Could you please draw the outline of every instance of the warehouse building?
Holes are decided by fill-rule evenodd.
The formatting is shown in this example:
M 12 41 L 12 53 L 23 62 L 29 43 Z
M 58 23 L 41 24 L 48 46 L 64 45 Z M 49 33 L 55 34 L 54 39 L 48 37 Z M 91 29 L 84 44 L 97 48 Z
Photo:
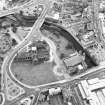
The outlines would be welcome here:
M 87 80 L 83 80 L 79 83 L 77 87 L 79 91 L 77 92 L 81 94 L 80 95 L 82 99 L 83 102 L 88 102 L 88 105 L 104 105 L 105 103 L 105 79 L 94 78 L 94 79 Z

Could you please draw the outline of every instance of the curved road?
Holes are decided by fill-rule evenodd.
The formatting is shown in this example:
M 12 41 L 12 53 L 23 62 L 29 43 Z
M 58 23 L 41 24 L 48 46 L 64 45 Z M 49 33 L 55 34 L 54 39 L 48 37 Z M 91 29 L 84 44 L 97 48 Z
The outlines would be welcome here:
M 2 68 L 2 74 L 6 74 L 4 73 L 6 72 L 10 73 L 8 72 L 9 70 L 9 65 L 10 65 L 13 58 L 18 51 L 19 50 L 29 42 L 32 37 L 39 34 L 39 30 L 38 32 L 39 29 L 42 25 L 45 19 L 46 14 L 50 6 L 50 4 L 48 0 L 43 0 L 43 3 L 44 9 L 39 17 L 34 24 L 31 30 L 25 39 L 18 45 L 17 46 L 13 51 L 14 52 L 10 52 L 12 53 L 6 57 L 3 63 Z M 4 76 L 2 79 L 3 81 Z M 41 3 L 42 5 L 42 0 Z M 38 5 L 37 3 L 36 5 Z
M 33 36 L 39 34 L 38 29 L 39 31 L 39 29 L 42 25 L 45 19 L 45 16 L 47 11 L 50 6 L 48 0 L 44 0 L 44 3 L 45 7 L 41 15 L 38 19 L 33 26 L 32 30 L 30 32 L 27 36 L 16 48 L 17 49 L 13 49 L 15 50 L 8 56 L 6 58 L 3 63 L 2 68 L 2 72 L 5 73 L 7 71 L 9 71 L 9 67 L 13 58 L 17 52 L 19 50 L 29 42 L 32 37 Z M 46 86 L 56 84 L 68 82 L 72 81 L 76 79 L 78 79 L 89 74 L 100 71 L 103 71 L 103 68 L 105 68 L 104 64 L 102 65 L 101 65 L 97 67 L 91 69 L 87 71 L 86 72 L 76 76 L 72 77 L 72 78 L 60 81 L 59 81 L 52 83 L 44 85 L 41 86 Z M 34 86 L 33 88 L 35 88 Z

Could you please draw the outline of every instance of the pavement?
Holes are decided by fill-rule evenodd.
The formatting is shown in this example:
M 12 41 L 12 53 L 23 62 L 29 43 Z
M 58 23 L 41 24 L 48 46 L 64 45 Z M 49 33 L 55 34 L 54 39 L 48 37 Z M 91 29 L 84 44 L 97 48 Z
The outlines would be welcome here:
M 27 44 L 28 44 L 28 43 L 32 37 L 39 34 L 38 29 L 39 31 L 39 29 L 42 25 L 45 19 L 45 16 L 47 11 L 50 6 L 48 0 L 44 0 L 44 2 L 43 2 L 45 6 L 45 7 L 41 15 L 38 19 L 34 24 L 33 27 L 25 39 L 18 45 L 17 46 L 10 55 L 6 57 L 3 63 L 2 68 L 2 73 L 5 73 L 7 71 L 11 76 L 10 71 L 10 66 L 15 55 L 21 48 Z M 25 86 L 29 88 L 34 88 L 47 86 L 56 84 L 60 84 L 73 81 L 74 80 L 79 79 L 85 76 L 95 72 L 101 71 L 105 70 L 102 68 L 105 68 L 105 65 L 103 64 L 99 66 L 98 66 L 86 71 L 86 72 L 76 76 L 72 77 L 68 79 L 55 82 L 48 84 L 42 85 L 35 87 L 33 87 Z M 4 16 L 8 14 L 11 14 L 12 11 L 13 12 L 15 13 L 17 10 L 18 9 L 14 9 L 9 11 L 10 12 L 10 13 L 7 13 L 8 11 L 6 12 L 5 10 L 4 14 L 0 14 L 0 17 Z M 21 84 L 21 82 L 17 81 L 13 75 L 12 74 L 12 78 Z M 27 6 L 29 5 L 25 5 L 25 7 Z M 37 3 L 36 4 L 37 6 Z

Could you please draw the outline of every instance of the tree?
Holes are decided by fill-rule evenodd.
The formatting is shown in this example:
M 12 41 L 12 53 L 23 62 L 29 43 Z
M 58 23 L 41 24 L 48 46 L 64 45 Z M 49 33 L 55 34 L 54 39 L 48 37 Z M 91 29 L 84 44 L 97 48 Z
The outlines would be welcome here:
M 18 45 L 17 44 L 17 43 L 15 39 L 12 39 L 12 46 Z
M 60 58 L 61 59 L 65 58 L 65 54 L 63 53 L 61 53 Z
M 64 48 L 68 49 L 66 50 L 73 49 L 73 44 L 71 43 L 67 43 L 69 44 Z

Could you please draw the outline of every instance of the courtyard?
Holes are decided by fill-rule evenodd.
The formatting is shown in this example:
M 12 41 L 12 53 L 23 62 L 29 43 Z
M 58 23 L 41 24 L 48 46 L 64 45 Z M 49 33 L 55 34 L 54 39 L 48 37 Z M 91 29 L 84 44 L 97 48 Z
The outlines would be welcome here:
M 23 83 L 27 85 L 34 86 L 41 85 L 53 82 L 58 81 L 58 77 L 53 73 L 53 69 L 55 65 L 54 64 L 53 62 L 47 62 L 39 65 L 35 65 L 28 63 L 23 62 L 25 63 L 15 63 L 13 62 L 11 66 L 11 70 L 13 74 L 16 78 L 18 80 Z

